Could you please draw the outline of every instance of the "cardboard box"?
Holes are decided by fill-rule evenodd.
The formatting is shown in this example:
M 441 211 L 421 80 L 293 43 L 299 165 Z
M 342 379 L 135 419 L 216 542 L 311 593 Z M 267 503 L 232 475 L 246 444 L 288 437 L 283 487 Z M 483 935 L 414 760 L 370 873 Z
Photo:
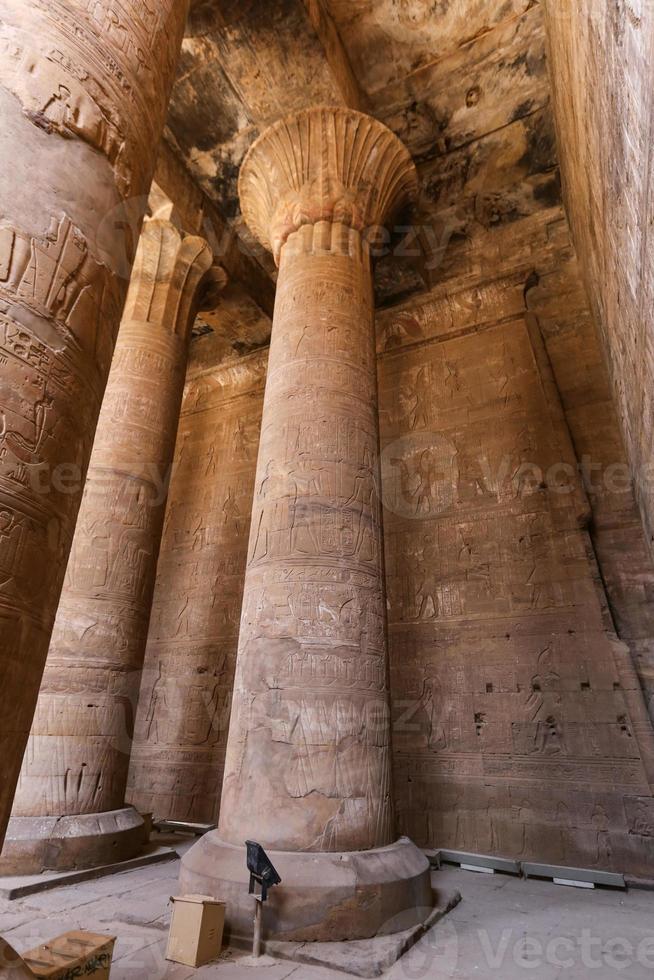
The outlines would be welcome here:
M 170 896 L 173 908 L 166 959 L 193 967 L 204 965 L 217 957 L 221 951 L 225 914 L 225 904 L 209 896 L 196 895 Z
M 116 938 L 82 931 L 70 931 L 24 954 L 22 959 L 35 976 L 52 980 L 72 980 L 82 977 L 86 980 L 109 980 L 113 950 Z

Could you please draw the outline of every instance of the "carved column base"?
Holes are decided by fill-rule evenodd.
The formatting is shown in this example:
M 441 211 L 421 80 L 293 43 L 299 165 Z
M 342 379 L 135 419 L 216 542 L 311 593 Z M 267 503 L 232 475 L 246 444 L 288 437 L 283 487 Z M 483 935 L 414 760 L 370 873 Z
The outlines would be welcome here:
M 268 855 L 283 881 L 269 892 L 264 915 L 264 939 L 294 941 L 338 941 L 360 939 L 400 931 L 425 920 L 433 908 L 433 902 L 428 859 L 408 838 L 403 837 L 391 845 L 366 851 L 342 852 L 296 852 L 267 850 Z M 227 940 L 237 945 L 251 944 L 255 900 L 248 893 L 249 874 L 246 865 L 246 849 L 223 842 L 216 832 L 209 832 L 182 857 L 180 887 L 184 893 L 200 893 L 217 898 L 227 903 Z
M 0 855 L 0 875 L 37 874 L 46 871 L 65 871 L 91 868 L 129 859 L 139 854 L 145 842 L 144 820 L 132 806 L 102 813 L 58 817 L 14 817 L 10 819 L 3 849 Z

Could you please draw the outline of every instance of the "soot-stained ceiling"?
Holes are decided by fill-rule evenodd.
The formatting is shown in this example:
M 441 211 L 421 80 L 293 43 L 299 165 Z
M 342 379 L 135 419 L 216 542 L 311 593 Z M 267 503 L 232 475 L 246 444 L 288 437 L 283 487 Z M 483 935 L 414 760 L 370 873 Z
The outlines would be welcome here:
M 165 133 L 168 143 L 266 277 L 275 278 L 273 259 L 255 242 L 241 218 L 237 190 L 239 167 L 250 145 L 264 128 L 292 111 L 318 104 L 347 105 L 370 113 L 390 127 L 411 149 L 421 178 L 420 197 L 412 218 L 413 229 L 397 252 L 380 258 L 376 266 L 377 305 L 389 307 L 425 292 L 447 277 L 478 273 L 486 254 L 492 254 L 493 233 L 517 222 L 539 221 L 548 209 L 560 215 L 561 200 L 550 97 L 543 12 L 539 0 L 240 0 L 193 0 Z

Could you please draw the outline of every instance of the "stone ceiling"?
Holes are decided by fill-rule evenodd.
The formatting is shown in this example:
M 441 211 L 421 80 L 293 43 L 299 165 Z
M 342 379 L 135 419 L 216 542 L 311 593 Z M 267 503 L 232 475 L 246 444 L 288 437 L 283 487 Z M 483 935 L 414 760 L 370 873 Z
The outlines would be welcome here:
M 345 104 L 371 113 L 394 130 L 413 152 L 421 179 L 421 194 L 414 218 L 415 229 L 399 252 L 379 259 L 376 272 L 377 305 L 388 307 L 424 293 L 451 276 L 478 274 L 491 252 L 494 232 L 517 222 L 541 221 L 545 210 L 560 214 L 561 202 L 545 51 L 543 11 L 539 0 L 239 0 L 193 0 L 165 138 L 224 219 L 238 233 L 243 247 L 272 281 L 276 275 L 271 257 L 253 241 L 241 218 L 237 194 L 238 169 L 249 146 L 266 126 L 294 110 L 317 104 Z M 232 332 L 237 336 L 239 299 L 232 307 Z M 256 304 L 257 287 L 249 292 Z

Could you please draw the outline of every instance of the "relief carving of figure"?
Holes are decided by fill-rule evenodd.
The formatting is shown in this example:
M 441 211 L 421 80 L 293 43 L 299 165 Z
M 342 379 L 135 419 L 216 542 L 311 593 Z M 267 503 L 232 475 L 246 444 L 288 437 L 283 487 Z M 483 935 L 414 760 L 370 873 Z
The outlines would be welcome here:
M 423 683 L 421 702 L 428 719 L 428 748 L 433 751 L 440 751 L 446 749 L 448 744 L 444 723 L 445 713 L 445 701 L 441 685 L 438 679 L 432 676 L 426 676 Z
M 23 533 L 22 523 L 9 510 L 0 510 L 0 588 L 4 588 L 14 578 L 19 567 L 22 547 Z
M 365 456 L 364 462 L 358 469 L 354 479 L 354 485 L 351 496 L 345 503 L 345 508 L 354 505 L 357 512 L 356 529 L 352 554 L 358 557 L 363 561 L 374 561 L 377 557 L 377 537 L 376 530 L 379 524 L 379 497 L 376 477 L 369 460 L 369 454 Z
M 440 584 L 439 569 L 440 565 L 437 545 L 429 536 L 425 536 L 418 567 L 419 571 L 418 580 L 418 587 L 416 593 L 416 618 L 420 620 L 437 618 L 439 614 L 439 601 L 438 596 Z
M 241 457 L 250 458 L 250 447 L 252 441 L 241 419 L 237 419 L 233 435 L 232 449 L 234 457 Z
M 42 445 L 49 432 L 49 419 L 53 410 L 53 399 L 45 395 L 34 403 L 31 412 L 31 418 L 25 419 L 30 431 L 28 435 L 9 427 L 5 413 L 0 411 L 0 446 L 6 445 L 18 459 L 27 464 L 39 463 L 43 461 L 40 453 Z
M 267 464 L 264 476 L 260 483 L 257 494 L 258 514 L 253 513 L 253 525 L 256 529 L 250 561 L 254 561 L 270 555 L 287 556 L 291 549 L 291 521 L 289 517 L 289 511 L 293 505 L 287 502 L 288 483 L 286 471 L 272 458 Z
M 536 728 L 533 741 L 533 752 L 544 755 L 567 755 L 567 751 L 564 734 L 561 725 L 554 716 L 549 716 L 544 720 L 539 720 L 536 724 Z
M 239 532 L 239 518 L 241 515 L 237 500 L 231 487 L 230 487 L 226 498 L 222 506 L 223 518 L 223 523 L 227 524 L 233 521 L 234 528 L 237 533 Z

